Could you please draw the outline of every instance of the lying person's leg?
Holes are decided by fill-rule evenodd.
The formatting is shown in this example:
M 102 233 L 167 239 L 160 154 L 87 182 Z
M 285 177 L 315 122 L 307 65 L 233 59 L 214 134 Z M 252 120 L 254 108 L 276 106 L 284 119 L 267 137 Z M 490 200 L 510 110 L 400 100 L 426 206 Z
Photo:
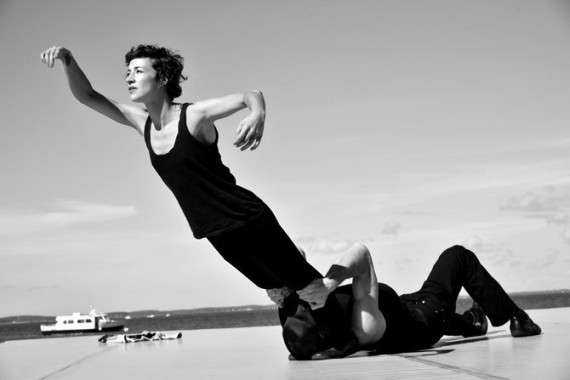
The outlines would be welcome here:
M 518 337 L 541 334 L 541 328 L 533 322 L 524 311 L 517 306 L 499 284 L 487 271 L 481 264 L 474 253 L 460 246 L 454 246 L 443 252 L 434 266 L 421 291 L 433 294 L 447 304 L 451 312 L 455 313 L 455 304 L 460 290 L 463 286 L 476 303 L 478 303 L 491 322 L 493 326 L 500 326 L 511 320 L 510 330 L 513 336 Z
M 443 331 L 444 335 L 460 335 L 465 337 L 469 337 L 485 335 L 488 329 L 488 325 L 486 316 L 480 306 L 474 302 L 472 307 L 462 314 L 453 314 L 448 317 L 445 323 L 444 329 Z

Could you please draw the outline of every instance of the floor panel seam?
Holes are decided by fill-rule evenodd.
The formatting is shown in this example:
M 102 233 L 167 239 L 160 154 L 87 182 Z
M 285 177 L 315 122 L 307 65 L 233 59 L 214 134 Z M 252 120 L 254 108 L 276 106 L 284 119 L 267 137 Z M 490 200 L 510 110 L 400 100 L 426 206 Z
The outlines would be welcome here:
M 471 370 L 456 366 L 449 365 L 425 359 L 419 358 L 414 356 L 398 355 L 406 359 L 428 365 L 450 370 L 452 371 L 470 375 L 478 378 L 494 380 L 509 380 L 508 378 L 497 376 L 482 372 Z
M 102 350 L 88 355 L 77 360 L 72 363 L 61 368 L 45 376 L 40 377 L 39 380 L 45 380 L 50 379 L 62 373 L 70 368 L 74 367 L 91 358 L 99 355 L 109 351 L 113 349 L 117 348 L 117 346 L 112 346 L 106 348 Z

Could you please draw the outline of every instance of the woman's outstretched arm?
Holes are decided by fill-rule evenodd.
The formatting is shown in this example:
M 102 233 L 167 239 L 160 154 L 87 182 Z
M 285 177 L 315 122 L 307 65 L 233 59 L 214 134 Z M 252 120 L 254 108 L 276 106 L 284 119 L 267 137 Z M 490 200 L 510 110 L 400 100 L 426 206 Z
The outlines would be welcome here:
M 54 46 L 41 53 L 41 59 L 48 67 L 53 68 L 57 59 L 61 61 L 67 78 L 69 87 L 73 95 L 79 102 L 119 123 L 132 127 L 141 132 L 148 113 L 141 108 L 130 105 L 122 104 L 110 99 L 94 90 L 90 82 L 68 49 L 60 46 Z

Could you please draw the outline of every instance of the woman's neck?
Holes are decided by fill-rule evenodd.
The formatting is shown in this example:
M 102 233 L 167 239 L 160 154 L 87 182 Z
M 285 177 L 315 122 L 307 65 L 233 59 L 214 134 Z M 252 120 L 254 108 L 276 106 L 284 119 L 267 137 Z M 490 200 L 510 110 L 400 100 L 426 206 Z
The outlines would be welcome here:
M 170 99 L 164 99 L 161 101 L 145 103 L 145 105 L 148 111 L 153 124 L 157 130 L 160 130 L 177 116 L 180 109 L 180 104 L 172 102 Z

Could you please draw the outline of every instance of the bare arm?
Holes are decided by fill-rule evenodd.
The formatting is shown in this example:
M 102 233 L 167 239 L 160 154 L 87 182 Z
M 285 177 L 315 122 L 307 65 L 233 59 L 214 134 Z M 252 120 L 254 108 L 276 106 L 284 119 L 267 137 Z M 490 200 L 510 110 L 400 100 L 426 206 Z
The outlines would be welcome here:
M 324 278 L 315 280 L 305 288 L 298 292 L 299 296 L 310 304 L 313 309 L 324 306 L 328 295 L 338 287 L 344 280 L 352 278 L 352 289 L 354 300 L 351 319 L 351 328 L 361 345 L 371 344 L 379 340 L 385 331 L 386 323 L 383 315 L 378 309 L 378 288 L 377 279 L 370 253 L 363 244 L 355 244 L 336 264 L 332 265 Z
M 298 292 L 300 298 L 308 302 L 314 310 L 323 306 L 329 294 L 335 290 L 343 281 L 353 278 L 353 287 L 358 288 L 358 294 L 372 291 L 372 285 L 377 285 L 376 280 L 376 276 L 372 265 L 372 261 L 368 250 L 363 244 L 357 243 L 347 251 L 337 263 L 332 265 L 324 278 L 314 280 L 309 286 Z
M 76 99 L 83 104 L 104 115 L 121 124 L 135 128 L 141 134 L 143 129 L 147 114 L 143 109 L 133 106 L 119 103 L 113 100 L 108 98 L 94 90 L 90 82 L 77 63 L 70 51 L 64 47 L 54 46 L 41 53 L 41 59 L 48 67 L 52 68 L 57 60 L 61 60 L 68 82 L 69 88 Z
M 192 107 L 193 111 L 201 114 L 201 121 L 202 128 L 207 130 L 201 132 L 208 134 L 213 127 L 213 121 L 227 117 L 247 107 L 251 112 L 238 124 L 234 145 L 242 150 L 250 149 L 254 150 L 259 146 L 264 132 L 265 112 L 265 103 L 263 95 L 259 90 L 252 90 L 244 93 L 240 93 L 218 98 L 206 100 L 198 102 Z

